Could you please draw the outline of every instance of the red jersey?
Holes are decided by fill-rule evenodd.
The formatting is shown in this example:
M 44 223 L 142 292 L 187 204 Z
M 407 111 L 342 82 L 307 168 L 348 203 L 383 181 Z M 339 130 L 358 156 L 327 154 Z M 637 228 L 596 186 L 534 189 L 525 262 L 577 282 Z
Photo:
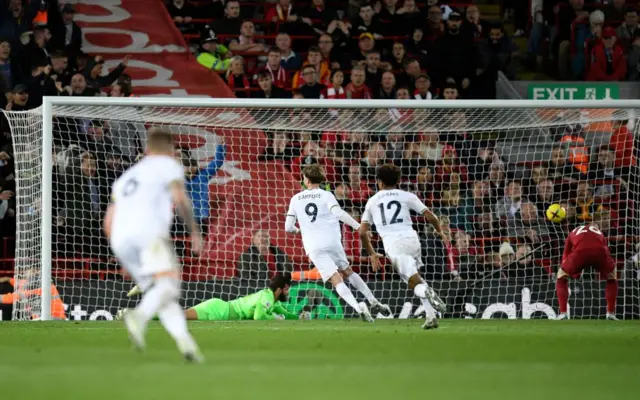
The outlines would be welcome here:
M 614 271 L 615 265 L 611 257 L 606 238 L 600 230 L 594 225 L 583 225 L 576 228 L 570 233 L 565 242 L 565 246 L 562 260 L 561 269 L 574 278 L 579 278 L 583 270 L 590 266 L 594 267 L 600 274 L 601 279 L 606 279 L 610 273 Z

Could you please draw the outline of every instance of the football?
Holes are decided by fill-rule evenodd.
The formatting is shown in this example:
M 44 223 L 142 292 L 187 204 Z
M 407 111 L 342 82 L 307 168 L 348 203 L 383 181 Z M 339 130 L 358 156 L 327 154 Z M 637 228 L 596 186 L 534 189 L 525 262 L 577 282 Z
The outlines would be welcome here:
M 566 217 L 566 209 L 559 204 L 556 203 L 549 206 L 549 207 L 546 211 L 546 216 L 548 220 L 555 223 L 559 223 L 563 221 Z

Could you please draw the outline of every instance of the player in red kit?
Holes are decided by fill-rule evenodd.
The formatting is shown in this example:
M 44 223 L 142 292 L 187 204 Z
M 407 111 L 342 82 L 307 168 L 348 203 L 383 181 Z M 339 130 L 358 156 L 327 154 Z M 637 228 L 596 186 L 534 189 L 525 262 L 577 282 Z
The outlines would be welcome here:
M 562 261 L 556 282 L 556 289 L 560 312 L 557 319 L 569 319 L 568 308 L 568 277 L 578 279 L 584 270 L 590 266 L 594 267 L 599 273 L 602 280 L 606 280 L 605 296 L 606 300 L 606 319 L 611 320 L 616 320 L 615 311 L 618 287 L 616 269 L 614 262 L 610 254 L 606 238 L 595 224 L 578 226 L 569 235 L 566 240 Z

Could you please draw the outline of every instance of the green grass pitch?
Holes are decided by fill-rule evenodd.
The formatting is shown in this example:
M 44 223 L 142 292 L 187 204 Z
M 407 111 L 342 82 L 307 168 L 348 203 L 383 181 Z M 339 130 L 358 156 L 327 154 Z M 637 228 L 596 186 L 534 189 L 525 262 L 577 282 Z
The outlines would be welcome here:
M 146 353 L 136 353 L 130 348 L 124 327 L 121 322 L 0 323 L 0 398 L 111 400 L 140 399 L 234 399 L 284 400 L 373 399 L 401 400 L 417 398 L 439 400 L 464 399 L 568 400 L 640 399 L 640 322 L 530 320 L 526 321 L 480 320 L 441 321 L 441 328 L 435 331 L 422 331 L 419 320 L 380 320 L 373 324 L 355 321 L 340 321 L 195 323 L 190 325 L 207 358 L 205 365 L 185 365 L 171 341 L 156 321 L 150 326 Z

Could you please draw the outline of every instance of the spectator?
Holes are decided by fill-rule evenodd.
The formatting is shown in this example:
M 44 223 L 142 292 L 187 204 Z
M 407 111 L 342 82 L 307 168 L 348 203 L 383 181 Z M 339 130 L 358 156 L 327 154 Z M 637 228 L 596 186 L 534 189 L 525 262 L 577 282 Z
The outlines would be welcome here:
M 404 71 L 396 75 L 396 81 L 399 86 L 407 86 L 412 94 L 415 89 L 415 79 L 422 73 L 420 63 L 417 59 L 408 59 L 405 64 Z
M 25 50 L 26 54 L 24 71 L 31 71 L 32 68 L 36 66 L 40 66 L 49 64 L 49 54 L 46 48 L 51 36 L 49 29 L 42 26 L 34 28 L 31 39 L 27 45 Z
M 335 50 L 340 50 L 341 54 L 345 48 L 347 48 L 351 35 L 351 30 L 352 26 L 347 22 L 337 19 L 330 22 L 324 34 L 332 38 L 332 46 L 334 41 L 336 43 Z M 338 58 L 341 65 L 349 60 L 344 59 L 344 54 L 338 55 L 338 52 L 333 52 L 330 58 L 334 61 Z
M 461 161 L 454 146 L 446 144 L 443 149 L 441 160 L 438 163 L 435 176 L 437 185 L 437 189 L 443 189 L 449 186 L 453 174 L 457 174 L 460 176 L 463 186 L 467 181 L 468 173 L 465 165 Z
M 602 206 L 596 203 L 593 194 L 593 189 L 590 183 L 584 180 L 578 182 L 576 188 L 576 195 L 570 202 L 567 211 L 567 216 L 570 221 L 572 221 L 574 226 L 585 224 L 591 222 L 594 214 L 602 209 Z
M 481 271 L 478 270 L 481 263 L 477 256 L 475 248 L 470 247 L 471 236 L 463 231 L 459 230 L 453 234 L 454 243 L 453 254 L 457 272 L 461 279 L 478 279 L 481 275 Z
M 373 50 L 367 53 L 365 70 L 365 82 L 369 88 L 373 93 L 377 93 L 379 89 L 381 83 L 382 75 L 384 71 L 380 68 L 381 57 L 380 52 Z
M 321 55 L 324 61 L 326 61 L 329 65 L 331 70 L 337 69 L 341 69 L 345 61 L 338 51 L 333 51 L 339 49 L 334 49 L 334 45 L 332 37 L 328 34 L 322 34 L 319 38 L 318 43 L 318 47 L 320 50 Z
M 405 148 L 405 137 L 404 130 L 401 126 L 397 126 L 397 125 L 390 128 L 386 138 L 386 159 L 389 159 L 397 165 L 401 167 L 404 166 L 400 164 L 402 164 L 404 156 Z
M 365 33 L 372 34 L 373 38 L 380 39 L 383 37 L 383 27 L 374 11 L 372 4 L 366 3 L 360 6 L 358 17 L 355 18 L 352 23 L 355 35 L 361 35 Z
M 127 67 L 131 56 L 127 55 L 119 65 L 112 70 L 105 76 L 102 75 L 104 63 L 104 59 L 100 56 L 96 56 L 93 63 L 89 63 L 86 68 L 88 72 L 85 76 L 87 81 L 87 85 L 97 90 L 99 90 L 104 87 L 109 86 L 116 81 L 118 77 L 122 74 Z
M 627 65 L 628 81 L 640 81 L 640 28 L 634 32 L 634 35 L 631 42 L 627 60 Z
M 542 182 L 549 179 L 548 169 L 543 165 L 536 165 L 531 168 L 530 172 L 529 181 L 526 189 L 530 197 L 535 197 L 536 191 L 537 186 Z
M 492 201 L 496 201 L 503 198 L 505 194 L 506 178 L 505 169 L 503 163 L 494 161 L 490 165 L 488 177 L 489 177 L 490 188 L 491 192 L 490 192 Z
M 593 180 L 601 180 L 612 179 L 616 177 L 617 173 L 615 169 L 615 151 L 607 144 L 603 144 L 598 149 L 595 159 L 592 159 L 589 169 L 589 178 Z
M 351 81 L 346 87 L 346 95 L 347 99 L 371 99 L 372 97 L 371 91 L 368 87 L 365 82 L 365 72 L 364 68 L 359 66 L 354 66 L 351 71 Z
M 626 79 L 627 67 L 626 57 L 621 46 L 616 46 L 616 34 L 615 29 L 608 27 L 603 30 L 602 38 L 602 42 L 595 45 L 591 51 L 590 56 L 591 56 L 590 63 L 587 74 L 587 81 L 620 81 Z
M 195 11 L 204 18 L 212 20 L 219 20 L 223 18 L 225 14 L 225 5 L 223 0 L 209 0 L 204 4 L 200 6 Z M 240 8 L 238 8 L 238 15 L 240 11 Z M 229 1 L 226 2 L 229 3 Z
M 362 177 L 361 168 L 357 165 L 353 164 L 349 166 L 348 171 L 347 182 L 351 188 L 350 198 L 354 203 L 356 205 L 364 205 L 369 198 L 373 193 L 371 189 L 367 183 Z
M 455 83 L 451 82 L 447 82 L 443 87 L 441 92 L 442 94 L 441 98 L 445 100 L 455 100 L 459 99 L 459 94 L 458 87 Z
M 433 63 L 433 69 L 436 76 L 436 87 L 442 87 L 447 81 L 451 79 L 457 83 L 463 90 L 467 90 L 471 83 L 471 78 L 476 74 L 477 58 L 476 56 L 477 52 L 473 42 L 470 39 L 460 35 L 461 18 L 460 14 L 452 11 L 447 22 L 448 29 L 445 35 L 438 39 L 435 44 L 433 59 L 438 61 Z
M 479 52 L 482 60 L 477 80 L 478 86 L 475 97 L 482 98 L 492 99 L 496 98 L 496 82 L 498 78 L 498 73 L 502 72 L 510 79 L 515 79 L 515 71 L 512 62 L 512 58 L 518 49 L 515 45 L 504 32 L 502 26 L 491 26 L 489 30 L 488 38 L 482 41 L 479 45 Z
M 253 236 L 251 245 L 240 257 L 237 268 L 238 274 L 241 279 L 245 279 L 253 281 L 258 286 L 275 274 L 293 271 L 293 265 L 285 252 L 278 247 L 271 244 L 269 233 L 265 230 L 257 230 Z
M 373 35 L 369 33 L 363 33 L 359 36 L 358 45 L 358 51 L 351 54 L 351 65 L 353 66 L 366 64 L 367 54 L 374 49 L 375 45 L 375 41 Z
M 605 6 L 603 10 L 606 18 L 608 21 L 612 21 L 619 22 L 624 20 L 627 9 L 626 0 L 613 0 L 606 6 Z
M 317 79 L 318 74 L 316 68 L 311 65 L 306 65 L 301 69 L 304 84 L 297 88 L 301 93 L 305 99 L 319 99 L 323 90 L 325 89 L 325 86 L 319 83 Z
M 468 165 L 470 180 L 474 181 L 487 179 L 491 164 L 495 161 L 500 161 L 500 157 L 494 149 L 492 144 L 486 141 L 482 141 L 477 144 L 477 147 L 475 157 L 469 158 Z
M 417 28 L 421 26 L 422 22 L 422 17 L 415 0 L 404 0 L 401 8 L 397 9 L 395 18 L 396 22 L 396 28 L 392 34 L 397 36 L 410 34 Z
M 400 42 L 395 42 L 392 47 L 391 56 L 387 60 L 392 70 L 399 71 L 404 70 L 405 64 L 407 60 L 407 52 L 404 44 Z
M 415 84 L 414 99 L 419 100 L 431 100 L 433 97 L 432 93 L 429 90 L 431 86 L 431 80 L 427 74 L 421 74 L 415 79 Z
M 56 51 L 51 54 L 51 64 L 52 68 L 50 76 L 55 82 L 60 82 L 62 87 L 69 85 L 71 80 L 72 75 L 72 71 L 69 67 L 68 58 L 66 54 L 60 51 Z
M 619 43 L 622 46 L 626 54 L 630 50 L 631 44 L 635 37 L 635 32 L 639 30 L 640 25 L 638 21 L 638 11 L 632 8 L 628 8 L 625 12 L 624 22 L 617 28 L 616 33 Z
M 291 98 L 290 94 L 283 89 L 279 87 L 274 85 L 272 80 L 271 75 L 268 71 L 262 71 L 257 75 L 257 79 L 258 87 L 261 89 L 255 92 L 254 91 L 252 97 L 257 98 L 271 98 L 280 99 Z
M 574 21 L 580 24 L 588 23 L 590 14 L 584 7 L 584 0 L 569 0 L 569 7 L 560 7 L 558 12 L 557 21 L 558 32 L 552 44 L 552 52 L 558 61 L 558 68 L 560 79 L 567 79 L 569 76 L 569 66 L 572 61 L 572 47 L 571 40 L 573 35 L 572 28 Z
M 325 99 L 346 99 L 346 93 L 343 87 L 344 77 L 344 73 L 340 70 L 333 70 L 331 74 L 331 82 L 322 93 L 320 98 Z
M 208 69 L 216 71 L 227 71 L 231 62 L 229 50 L 224 45 L 220 44 L 215 32 L 207 25 L 201 34 L 200 51 L 197 57 L 198 63 Z M 236 1 L 231 1 L 227 3 L 227 7 L 232 3 L 239 3 Z
M 524 278 L 541 278 L 547 274 L 544 269 L 535 265 L 534 260 L 534 254 L 532 254 L 533 248 L 528 244 L 519 244 L 516 249 L 514 260 L 518 261 L 509 269 L 513 270 L 508 272 L 509 277 Z
M 505 196 L 500 200 L 498 202 L 495 207 L 495 212 L 497 217 L 503 219 L 511 220 L 515 219 L 522 205 L 522 192 L 521 183 L 515 180 L 509 182 L 505 191 Z
M 227 0 L 224 10 L 224 18 L 215 21 L 214 25 L 210 29 L 220 34 L 229 35 L 239 35 L 242 22 L 240 18 L 240 2 L 237 0 Z
M 567 155 L 563 146 L 561 145 L 554 145 L 551 152 L 550 161 L 548 165 L 549 177 L 555 180 L 564 180 L 570 182 L 574 182 L 580 178 L 580 171 L 567 161 Z
M 489 29 L 487 21 L 481 19 L 479 10 L 477 6 L 473 5 L 469 5 L 466 10 L 465 15 L 465 19 L 462 24 L 461 29 L 461 34 L 466 36 L 473 40 L 483 38 L 487 36 Z
M 320 84 L 325 85 L 330 84 L 331 74 L 328 61 L 323 60 L 320 50 L 316 45 L 309 48 L 307 55 L 307 61 L 303 64 L 303 69 L 295 74 L 292 81 L 292 88 L 300 88 L 304 83 L 303 79 L 301 79 L 300 72 L 304 70 L 306 66 L 310 66 L 314 68 L 316 72 L 316 76 Z
M 438 132 L 434 131 L 425 131 L 422 135 L 421 148 L 421 152 L 425 160 L 426 160 L 432 165 L 436 165 L 437 162 L 441 160 L 443 152 L 445 146 L 439 142 L 439 137 Z
M 552 181 L 547 179 L 543 179 L 536 185 L 536 189 L 534 194 L 530 196 L 530 201 L 535 204 L 540 212 L 540 217 L 544 219 L 546 210 L 557 200 L 555 196 L 554 189 L 554 185 Z
M 468 222 L 472 222 L 475 216 L 477 216 L 483 213 L 483 209 L 491 204 L 490 193 L 490 186 L 488 182 L 483 180 L 473 181 L 471 188 L 465 200 L 465 213 L 468 217 Z
M 238 98 L 245 98 L 249 97 L 251 87 L 249 79 L 245 73 L 244 64 L 244 58 L 240 56 L 235 56 L 231 58 L 231 62 L 227 74 L 227 84 Z
M 6 107 L 6 111 L 25 111 L 29 109 L 28 102 L 29 98 L 28 87 L 23 84 L 18 84 L 13 88 L 11 100 Z
M 396 31 L 399 26 L 399 22 L 397 12 L 398 8 L 397 4 L 399 0 L 382 0 L 382 6 L 381 10 L 377 14 L 378 18 L 383 27 L 384 34 L 389 35 Z
M 407 100 L 411 99 L 409 89 L 408 87 L 402 86 L 403 87 L 398 87 L 396 90 L 396 99 L 399 100 Z
M 386 150 L 384 146 L 380 143 L 375 142 L 370 144 L 367 151 L 365 152 L 365 156 L 360 160 L 360 164 L 362 176 L 368 181 L 372 181 L 375 180 L 376 172 L 378 166 L 384 164 L 386 155 Z
M 438 209 L 439 215 L 446 216 L 449 218 L 451 228 L 463 231 L 471 231 L 472 228 L 468 221 L 465 207 L 461 205 L 460 193 L 456 190 L 443 190 L 441 194 L 440 205 Z
M 291 40 L 290 36 L 286 33 L 278 33 L 275 40 L 276 46 L 280 49 L 281 55 L 281 66 L 289 71 L 296 70 L 300 69 L 303 61 L 301 57 L 294 52 L 291 48 Z
M 513 217 L 507 219 L 510 237 L 515 237 L 524 239 L 533 244 L 537 244 L 541 242 L 541 236 L 548 234 L 548 232 L 544 224 L 539 217 L 540 212 L 534 203 L 523 201 L 521 204 L 519 209 Z
M 25 3 L 21 0 L 9 0 L 0 4 L 0 37 L 7 38 L 12 46 L 18 46 L 20 37 L 26 32 L 31 29 L 33 19 L 40 6 L 40 2 L 36 1 L 29 2 L 25 9 Z
M 426 204 L 432 204 L 434 199 L 433 196 L 435 192 L 434 185 L 434 172 L 432 167 L 428 166 L 422 166 L 418 168 L 416 176 L 416 195 L 422 199 Z
M 573 74 L 575 78 L 583 79 L 588 70 L 590 55 L 594 47 L 602 41 L 602 31 L 604 27 L 604 14 L 599 10 L 595 10 L 589 15 L 589 24 L 580 23 L 576 23 L 573 32 L 573 36 L 572 40 L 575 51 L 573 52 L 571 61 L 572 65 Z
M 262 53 L 265 51 L 265 45 L 261 43 L 257 43 L 255 39 L 255 27 L 252 21 L 243 21 L 240 27 L 240 36 L 236 39 L 232 39 L 229 43 L 228 48 L 233 52 Z
M 85 76 L 79 73 L 77 73 L 72 76 L 70 86 L 66 86 L 62 91 L 59 86 L 59 95 L 68 96 L 96 96 L 98 92 L 96 89 L 87 86 L 87 82 Z
M 500 229 L 499 224 L 497 220 L 494 216 L 489 206 L 485 206 L 482 213 L 476 217 L 474 237 L 479 238 L 499 238 L 503 236 L 502 232 Z
M 192 29 L 193 24 L 191 24 L 193 17 L 192 17 L 196 12 L 195 7 L 190 3 L 185 0 L 172 0 L 170 4 L 166 7 L 169 14 L 172 18 L 178 29 L 182 32 L 186 32 Z
M 621 175 L 625 176 L 629 174 L 631 167 L 636 165 L 636 158 L 634 154 L 634 138 L 628 128 L 628 119 L 627 110 L 621 110 L 613 114 L 617 116 L 621 116 L 621 119 L 614 120 L 612 124 L 613 132 L 610 138 L 609 143 L 610 147 L 615 151 L 615 167 L 619 170 Z
M 54 96 L 58 94 L 58 90 L 56 88 L 56 83 L 50 77 L 50 75 L 52 68 L 49 64 L 45 66 L 35 66 L 32 70 L 32 79 L 27 83 L 29 93 L 28 108 L 30 109 L 38 107 L 42 104 L 43 96 Z
M 272 21 L 275 32 L 285 32 L 296 35 L 314 34 L 313 27 L 313 22 L 309 18 L 299 15 L 298 9 L 294 7 L 291 0 L 278 0 L 276 6 L 268 10 L 265 14 L 265 20 Z
M 387 71 L 382 74 L 381 83 L 380 88 L 374 93 L 376 94 L 375 98 L 380 99 L 396 99 L 395 78 L 392 72 Z
M 263 154 L 258 159 L 262 161 L 281 161 L 289 165 L 293 159 L 300 156 L 300 152 L 298 148 L 292 144 L 292 142 L 289 136 L 286 132 L 276 131 L 273 135 L 270 145 L 265 149 Z
M 433 44 L 424 34 L 423 30 L 419 28 L 413 29 L 413 31 L 409 40 L 407 41 L 406 46 L 407 51 L 410 57 L 418 60 L 420 64 L 426 65 L 428 60 L 428 55 L 433 48 Z
M 316 24 L 323 30 L 325 30 L 329 24 L 334 23 L 340 22 L 335 8 L 331 7 L 327 7 L 324 0 L 312 0 L 311 4 L 308 9 L 304 12 L 304 16 L 313 22 L 315 19 L 320 23 Z
M 74 21 L 75 10 L 72 4 L 66 3 L 61 9 L 59 13 L 55 10 L 51 10 L 52 7 L 50 7 L 48 16 L 52 37 L 50 44 L 52 49 L 61 51 L 75 63 L 75 58 L 81 51 L 83 43 L 83 37 L 81 29 Z
M 260 73 L 265 72 L 270 76 L 271 82 L 276 87 L 283 89 L 289 86 L 288 75 L 281 63 L 281 52 L 277 47 L 273 46 L 268 49 L 267 58 L 267 63 L 256 71 L 253 78 L 254 82 L 258 82 L 258 77 Z
M 12 52 L 11 44 L 8 39 L 0 39 L 0 77 L 4 82 L 8 91 L 14 86 L 25 81 L 23 72 L 19 63 L 15 59 Z
M 434 40 L 438 38 L 444 34 L 445 30 L 445 26 L 443 20 L 443 13 L 440 7 L 434 4 L 435 5 L 428 5 L 427 14 L 427 19 L 426 30 L 424 33 L 425 37 L 429 38 L 430 40 Z
M 110 97 L 130 97 L 131 95 L 131 88 L 128 84 L 124 83 L 115 83 L 112 87 L 110 93 Z

